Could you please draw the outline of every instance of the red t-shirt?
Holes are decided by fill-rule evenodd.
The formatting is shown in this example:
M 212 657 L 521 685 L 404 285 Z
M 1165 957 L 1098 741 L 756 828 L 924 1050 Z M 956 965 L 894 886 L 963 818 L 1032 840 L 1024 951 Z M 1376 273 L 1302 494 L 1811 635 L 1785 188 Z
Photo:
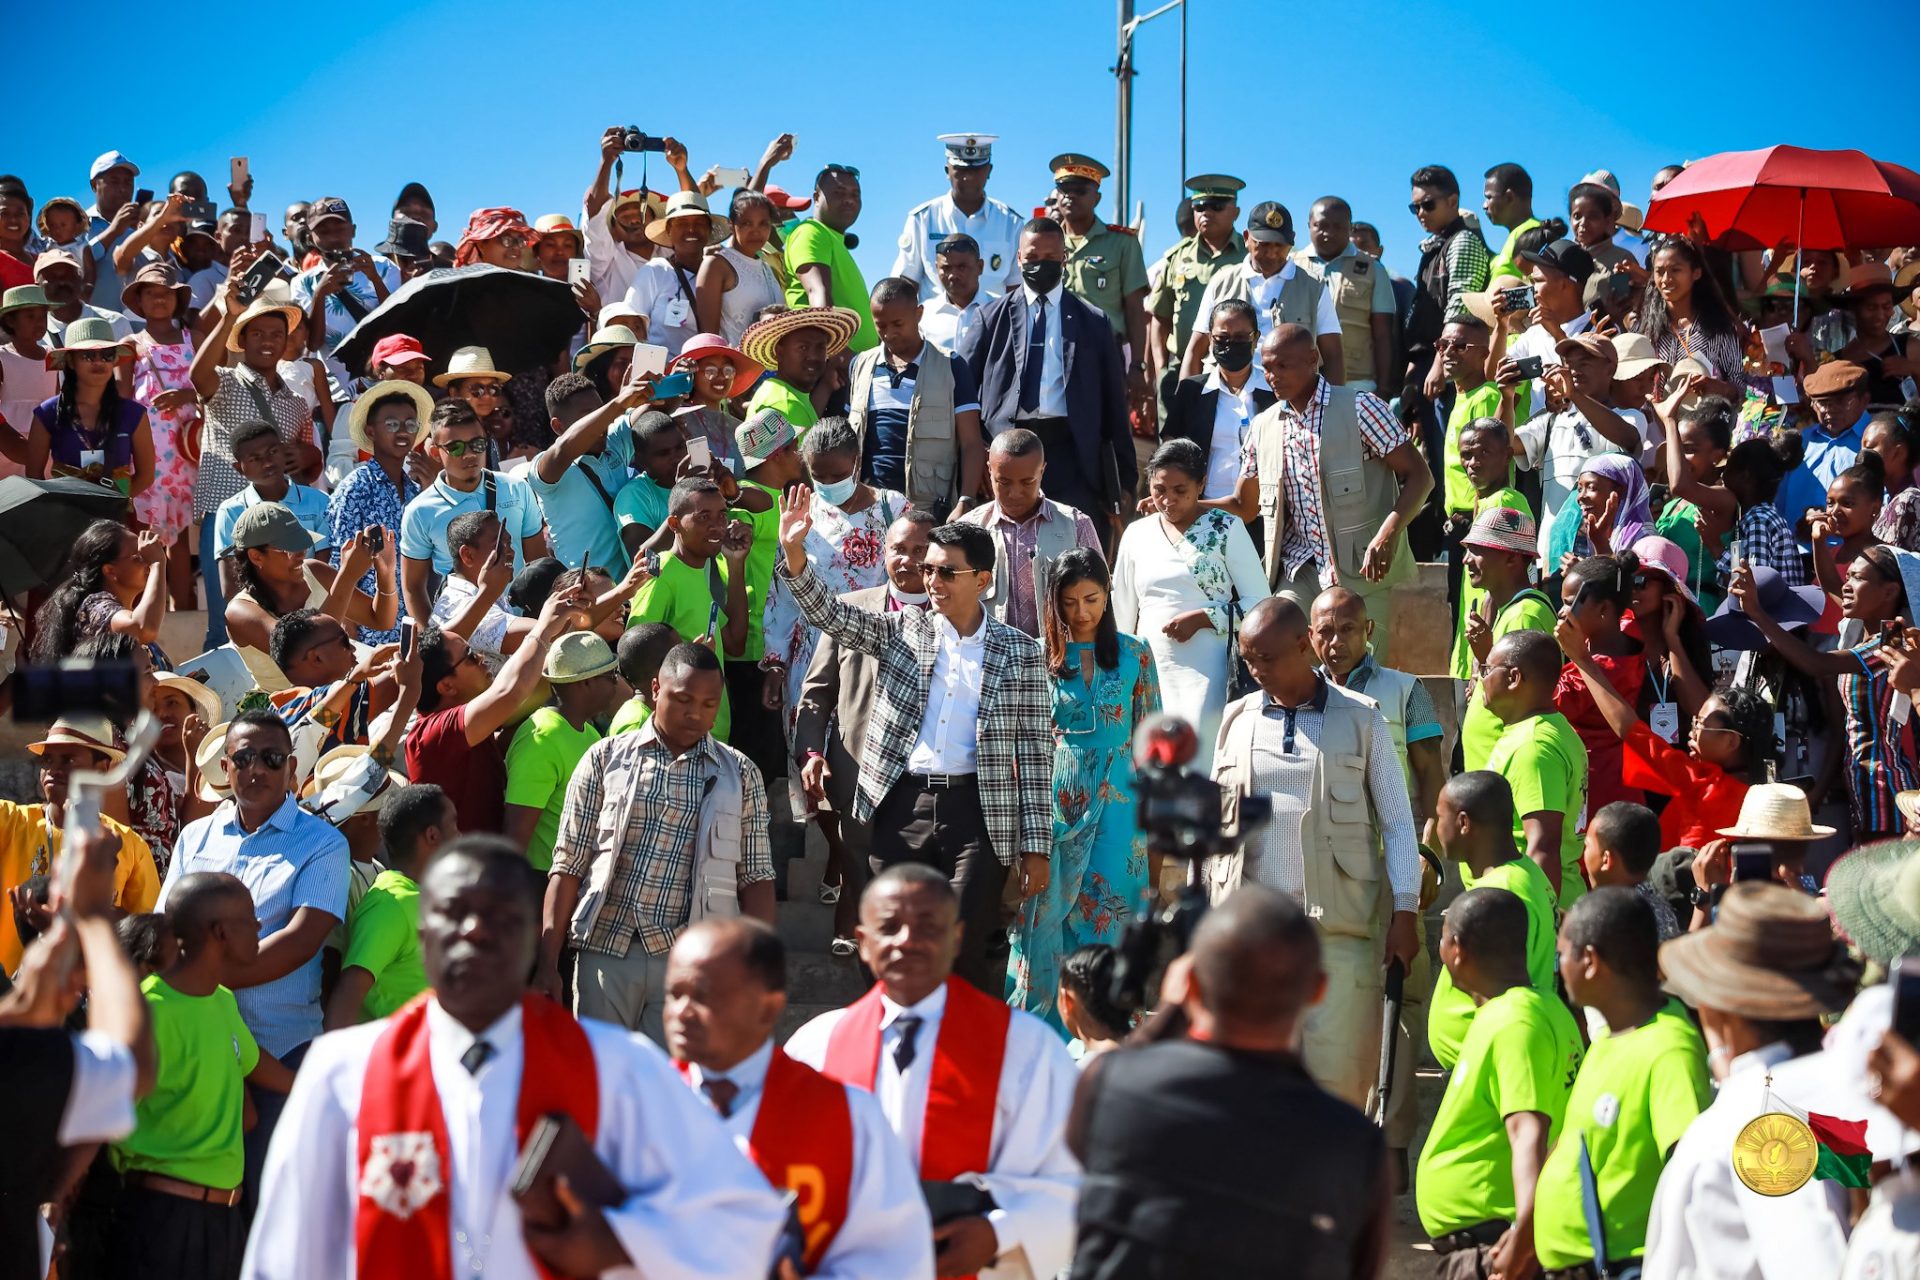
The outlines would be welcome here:
M 405 740 L 405 754 L 409 778 L 413 783 L 430 783 L 440 786 L 457 811 L 460 830 L 499 833 L 504 829 L 504 796 L 507 778 L 504 752 L 494 735 L 475 745 L 468 744 L 465 723 L 467 707 L 463 705 L 430 713 L 418 721 Z
M 1622 782 L 1622 743 L 1595 703 L 1578 668 L 1569 663 L 1564 666 L 1554 696 L 1556 709 L 1568 720 L 1588 750 L 1588 816 L 1596 813 L 1606 804 L 1616 801 L 1644 802 L 1644 793 Z M 1620 698 L 1630 706 L 1638 706 L 1646 673 L 1645 659 L 1639 653 L 1615 657 L 1595 653 L 1592 657 Z
M 10 288 L 32 284 L 34 279 L 32 265 L 9 252 L 0 251 L 0 291 Z
M 1685 846 L 1697 850 L 1718 837 L 1719 829 L 1735 826 L 1749 784 L 1731 776 L 1721 769 L 1663 741 L 1644 723 L 1636 723 L 1624 742 L 1622 775 L 1626 784 L 1674 797 L 1661 814 L 1662 845 L 1667 849 Z

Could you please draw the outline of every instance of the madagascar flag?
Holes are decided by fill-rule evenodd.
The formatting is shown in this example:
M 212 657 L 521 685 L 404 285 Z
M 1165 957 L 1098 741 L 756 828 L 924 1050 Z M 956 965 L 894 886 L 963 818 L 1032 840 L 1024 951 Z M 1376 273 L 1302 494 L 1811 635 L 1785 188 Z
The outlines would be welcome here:
M 1846 1121 L 1808 1111 L 1805 1117 L 1818 1143 L 1817 1160 L 1813 1176 L 1837 1182 L 1849 1187 L 1865 1188 L 1869 1186 L 1868 1177 L 1871 1155 L 1865 1141 L 1866 1121 Z

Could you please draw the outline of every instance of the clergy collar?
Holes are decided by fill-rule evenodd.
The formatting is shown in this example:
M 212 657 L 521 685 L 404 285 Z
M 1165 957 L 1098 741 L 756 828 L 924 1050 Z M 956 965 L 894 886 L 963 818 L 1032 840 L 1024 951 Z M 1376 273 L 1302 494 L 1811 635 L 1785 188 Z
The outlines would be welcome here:
M 1309 708 L 1317 712 L 1324 712 L 1328 701 L 1328 682 L 1322 673 L 1316 672 L 1314 692 L 1307 702 L 1290 707 L 1263 691 L 1264 708 L 1270 710 L 1289 710 L 1296 711 Z
M 688 1075 L 696 1089 L 709 1080 L 723 1079 L 737 1085 L 742 1094 L 755 1092 L 762 1088 L 770 1065 L 773 1043 L 769 1038 L 752 1053 L 724 1072 L 710 1070 L 697 1063 L 690 1063 Z
M 913 1014 L 926 1021 L 936 1020 L 942 1016 L 947 998 L 947 983 L 943 982 L 918 1002 L 910 1006 L 901 1006 L 885 993 L 884 986 L 881 991 L 883 1014 L 881 1025 L 884 1029 L 904 1014 Z
M 522 1034 L 522 1005 L 516 1000 L 503 1015 L 477 1033 L 466 1027 L 443 1008 L 436 997 L 428 1001 L 427 1019 L 430 1038 L 441 1042 L 451 1049 L 456 1057 L 463 1055 L 475 1041 L 484 1040 L 491 1045 L 496 1055 L 503 1049 L 517 1042 Z

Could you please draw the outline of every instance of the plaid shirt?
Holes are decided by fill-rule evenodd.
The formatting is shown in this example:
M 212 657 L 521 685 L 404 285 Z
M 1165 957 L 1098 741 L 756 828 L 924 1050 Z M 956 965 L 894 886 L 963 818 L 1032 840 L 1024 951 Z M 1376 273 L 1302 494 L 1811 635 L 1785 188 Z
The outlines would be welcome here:
M 1283 484 L 1288 518 L 1282 548 L 1283 569 L 1289 577 L 1309 561 L 1322 566 L 1334 563 L 1322 501 L 1319 450 L 1323 419 L 1331 388 L 1322 376 L 1306 413 L 1300 415 L 1287 400 L 1277 401 L 1271 410 L 1281 428 L 1284 466 Z M 1387 404 L 1372 393 L 1359 392 L 1355 405 L 1366 459 L 1380 459 L 1412 439 Z M 1258 479 L 1257 431 L 1245 434 L 1241 450 L 1242 476 Z
M 1743 561 L 1751 565 L 1764 565 L 1778 572 L 1785 583 L 1792 586 L 1809 585 L 1810 579 L 1797 547 L 1793 532 L 1782 515 L 1768 503 L 1751 506 L 1741 515 L 1734 536 L 1740 541 Z M 1731 580 L 1731 544 L 1715 560 L 1723 587 Z
M 725 751 L 738 757 L 744 792 L 740 886 L 772 879 L 766 790 L 760 771 L 747 759 L 710 736 L 679 757 L 656 739 L 650 726 L 593 743 L 575 769 L 564 800 L 551 870 L 587 879 L 597 858 L 608 852 L 615 858 L 604 901 L 584 948 L 624 956 L 636 938 L 649 956 L 665 954 L 687 923 L 690 911 L 696 835 L 701 824 L 709 762 Z M 610 794 L 606 784 L 610 774 L 620 783 Z
M 1054 731 L 1051 698 L 1044 660 L 1037 641 L 988 616 L 976 735 L 978 791 L 984 824 L 1000 863 L 1011 865 L 1016 853 L 1050 854 L 1052 837 Z M 869 822 L 876 808 L 904 773 L 928 707 L 930 677 L 941 641 L 937 615 L 917 608 L 890 613 L 868 612 L 832 597 L 811 568 L 793 578 L 780 560 L 775 575 L 787 582 L 806 620 L 850 648 L 878 658 L 873 705 L 863 748 L 853 818 Z M 875 832 L 876 843 L 889 833 Z
M 1484 240 L 1478 231 L 1468 227 L 1452 235 L 1445 248 L 1448 277 L 1448 287 L 1443 309 L 1444 319 L 1449 320 L 1469 313 L 1463 298 L 1467 294 L 1486 290 L 1490 276 L 1491 259 Z

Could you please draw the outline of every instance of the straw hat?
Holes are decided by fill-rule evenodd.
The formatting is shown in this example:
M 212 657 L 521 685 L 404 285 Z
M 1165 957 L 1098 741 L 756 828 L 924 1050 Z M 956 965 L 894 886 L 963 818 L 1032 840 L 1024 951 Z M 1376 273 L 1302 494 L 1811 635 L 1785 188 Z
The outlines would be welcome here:
M 67 326 L 60 346 L 53 349 L 46 359 L 46 367 L 54 371 L 68 368 L 68 353 L 78 351 L 111 350 L 117 351 L 115 365 L 133 360 L 134 352 L 131 343 L 116 336 L 110 321 L 97 317 L 84 317 Z
M 223 721 L 211 727 L 195 753 L 195 764 L 201 780 L 198 790 L 199 798 L 205 801 L 217 803 L 231 797 L 231 786 L 219 762 L 224 754 L 225 741 L 231 721 Z
M 1834 938 L 1827 913 L 1817 899 L 1777 884 L 1749 882 L 1732 885 L 1722 897 L 1713 925 L 1664 943 L 1658 955 L 1667 990 L 1696 1008 L 1707 1007 L 1755 1020 L 1778 1021 L 1809 1018 L 1844 1007 L 1854 993 L 1858 976 L 1841 943 Z
M 317 795 L 338 781 L 370 753 L 371 747 L 365 744 L 347 744 L 336 747 L 322 755 L 313 766 L 312 775 L 300 789 L 299 796 L 304 799 Z M 407 778 L 392 769 L 386 769 L 386 782 L 368 799 L 370 801 L 386 794 L 389 790 L 407 785 Z M 334 822 L 343 821 L 354 814 L 334 812 L 324 815 Z
M 153 676 L 156 686 L 162 689 L 172 689 L 188 699 L 204 724 L 211 726 L 220 720 L 222 709 L 221 699 L 213 690 L 199 680 L 173 672 L 156 671 Z
M 1733 827 L 1720 829 L 1717 834 L 1727 838 L 1766 841 L 1808 841 L 1834 835 L 1833 827 L 1812 823 L 1808 798 L 1798 787 L 1784 783 L 1765 783 L 1752 786 L 1743 799 L 1737 822 Z
M 777 367 L 775 350 L 780 340 L 793 332 L 810 327 L 823 330 L 828 336 L 828 357 L 837 354 L 844 349 L 859 330 L 860 320 L 857 313 L 844 306 L 795 308 L 755 322 L 743 333 L 739 346 L 749 359 L 769 369 Z
M 568 684 L 581 682 L 613 671 L 618 666 L 614 652 L 600 636 L 591 631 L 574 631 L 561 636 L 548 651 L 541 673 L 550 684 Z
M 125 757 L 125 752 L 113 745 L 114 727 L 105 716 L 94 713 L 75 713 L 61 716 L 53 722 L 42 740 L 28 744 L 28 750 L 34 755 L 43 755 L 47 747 L 57 745 L 75 745 L 83 747 L 105 757 L 109 766 L 119 764 Z
M 667 201 L 660 215 L 650 220 L 645 227 L 646 237 L 655 244 L 669 247 L 672 243 L 668 235 L 669 223 L 676 218 L 699 216 L 707 219 L 709 224 L 708 241 L 710 245 L 721 244 L 731 233 L 731 222 L 725 217 L 711 212 L 705 197 L 696 192 L 683 190 L 674 193 Z
M 270 294 L 264 293 L 247 306 L 229 332 L 226 339 L 226 350 L 237 354 L 242 351 L 241 335 L 247 326 L 261 317 L 274 314 L 282 315 L 290 335 L 306 318 L 300 308 L 289 302 L 278 301 Z
M 539 216 L 534 222 L 533 229 L 536 240 L 555 236 L 566 235 L 575 238 L 575 252 L 570 256 L 579 257 L 584 255 L 584 238 L 581 229 L 575 226 L 568 215 L 559 213 Z
M 123 289 L 121 297 L 123 311 L 145 320 L 146 316 L 140 304 L 141 290 L 146 284 L 164 285 L 176 295 L 175 319 L 186 318 L 191 302 L 191 290 L 171 265 L 158 261 L 151 261 L 141 266 Z
M 748 358 L 741 352 L 727 345 L 721 336 L 709 333 L 701 333 L 690 338 L 683 346 L 680 354 L 669 363 L 668 369 L 690 368 L 700 360 L 714 356 L 723 356 L 731 360 L 735 369 L 735 378 L 727 393 L 729 400 L 744 395 L 764 373 L 764 368 Z
M 1827 902 L 1838 927 L 1862 954 L 1884 966 L 1901 957 L 1920 953 L 1920 839 L 1902 838 L 1869 844 L 1845 854 L 1830 867 L 1826 883 Z M 1911 801 L 1920 798 L 1920 792 L 1902 792 L 1899 807 L 1912 823 Z
M 1531 517 L 1524 512 L 1511 508 L 1499 507 L 1480 512 L 1462 541 L 1462 545 L 1528 556 L 1537 555 L 1537 528 Z
M 32 284 L 15 286 L 7 289 L 0 297 L 0 317 L 15 311 L 36 307 L 50 309 L 52 305 L 40 286 Z
M 1846 281 L 1844 293 L 1847 298 L 1857 298 L 1876 289 L 1894 290 L 1895 286 L 1894 272 L 1883 262 L 1869 261 L 1853 265 Z
M 1509 275 L 1502 275 L 1491 278 L 1488 289 L 1480 292 L 1472 292 L 1461 295 L 1461 301 L 1468 313 L 1487 327 L 1498 332 L 1500 319 L 1493 309 L 1493 302 L 1496 295 L 1504 289 L 1524 287 L 1530 282 L 1525 279 Z
M 630 327 L 621 324 L 603 325 L 593 332 L 589 340 L 573 358 L 572 368 L 576 372 L 580 372 L 595 359 L 608 352 L 624 347 L 634 347 L 641 341 Z M 607 310 L 603 307 L 603 316 Z
M 1668 362 L 1659 357 L 1650 339 L 1641 333 L 1627 333 L 1614 336 L 1611 340 L 1616 350 L 1617 359 L 1614 381 L 1626 381 L 1654 368 L 1666 366 Z
M 1688 603 L 1698 605 L 1697 597 L 1686 581 L 1690 563 L 1685 551 L 1669 539 L 1656 535 L 1647 535 L 1632 544 L 1632 552 L 1639 558 L 1641 570 L 1659 574 L 1667 579 Z
M 404 380 L 394 379 L 374 383 L 356 399 L 350 409 L 349 424 L 350 436 L 358 450 L 370 453 L 374 451 L 367 429 L 367 420 L 373 405 L 393 395 L 405 395 L 413 402 L 418 423 L 412 446 L 415 450 L 423 447 L 428 435 L 428 423 L 434 407 L 433 399 L 423 387 Z
M 489 350 L 480 346 L 464 346 L 455 350 L 448 363 L 446 371 L 433 377 L 432 381 L 435 386 L 445 388 L 453 381 L 467 379 L 477 379 L 504 383 L 510 381 L 512 375 L 496 369 Z

